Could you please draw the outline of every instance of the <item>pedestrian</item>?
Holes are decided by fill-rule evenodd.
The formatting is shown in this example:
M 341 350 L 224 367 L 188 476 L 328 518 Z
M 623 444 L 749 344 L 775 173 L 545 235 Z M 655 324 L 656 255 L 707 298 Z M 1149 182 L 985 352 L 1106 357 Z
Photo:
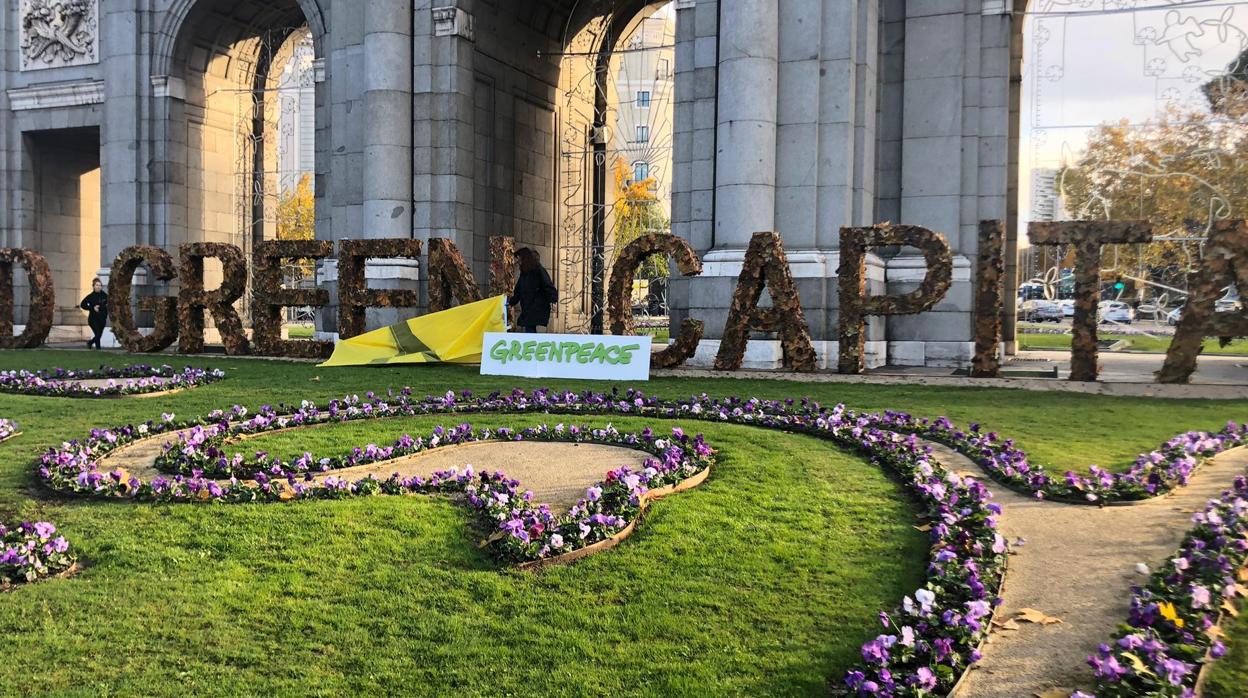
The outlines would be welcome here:
M 102 281 L 97 278 L 92 281 L 92 292 L 83 299 L 80 305 L 81 309 L 88 311 L 88 324 L 94 335 L 87 343 L 87 348 L 101 349 L 101 339 L 107 322 L 108 308 L 108 294 L 104 291 Z
M 538 253 L 530 248 L 523 248 L 516 252 L 520 268 L 520 273 L 514 292 L 508 299 L 509 305 L 521 308 L 516 326 L 524 333 L 537 333 L 539 327 L 548 328 L 553 306 L 558 302 L 559 294 L 549 274 L 542 266 Z

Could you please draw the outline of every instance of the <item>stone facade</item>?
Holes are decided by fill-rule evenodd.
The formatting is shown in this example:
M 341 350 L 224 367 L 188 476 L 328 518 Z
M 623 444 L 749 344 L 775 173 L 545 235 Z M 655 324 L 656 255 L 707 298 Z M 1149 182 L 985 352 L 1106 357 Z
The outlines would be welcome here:
M 273 0 L 3 0 L 0 27 L 0 244 L 80 257 L 53 263 L 65 277 L 63 307 L 123 249 L 139 243 L 173 251 L 186 242 L 226 242 L 245 250 L 273 236 L 272 212 L 246 194 L 273 153 L 239 138 L 266 102 L 287 37 L 307 27 L 315 51 L 316 236 L 324 240 L 444 237 L 455 243 L 483 286 L 488 282 L 490 237 L 504 235 L 537 250 L 565 293 L 585 290 L 605 276 L 592 259 L 609 172 L 597 160 L 605 118 L 593 62 L 655 4 L 642 0 Z M 707 336 L 695 362 L 713 358 L 748 243 L 756 231 L 781 233 L 822 367 L 836 362 L 839 229 L 885 222 L 925 226 L 946 236 L 954 252 L 954 283 L 947 297 L 928 314 L 871 320 L 867 332 L 867 364 L 968 365 L 973 352 L 973 269 L 979 220 L 1011 217 L 1016 59 L 1021 0 L 676 0 L 672 226 L 705 260 L 702 276 L 672 280 L 673 330 L 688 318 L 704 320 Z M 875 249 L 866 263 L 869 292 L 906 293 L 925 275 L 918 250 Z M 422 260 L 372 260 L 365 273 L 375 288 L 423 291 Z M 318 314 L 317 327 L 328 336 L 336 330 L 337 263 L 323 259 L 316 279 L 330 294 L 330 308 Z M 779 366 L 779 341 L 760 334 L 746 352 L 746 366 Z M 140 280 L 141 293 L 177 295 L 176 285 Z M 411 311 L 369 311 L 374 326 Z M 58 325 L 85 323 L 68 310 L 58 313 Z M 75 225 L 83 234 L 77 245 L 62 238 Z M 65 146 L 77 154 L 49 168 Z M 78 171 L 98 160 L 97 180 Z

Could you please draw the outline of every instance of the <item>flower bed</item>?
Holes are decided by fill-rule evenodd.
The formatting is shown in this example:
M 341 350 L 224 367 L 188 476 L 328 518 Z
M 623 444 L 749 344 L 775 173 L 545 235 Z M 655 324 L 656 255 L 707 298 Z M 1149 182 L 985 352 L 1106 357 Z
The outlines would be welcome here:
M 17 423 L 11 420 L 0 418 L 0 442 L 6 441 L 19 435 Z
M 47 522 L 26 522 L 10 527 L 0 523 L 0 590 L 14 585 L 33 582 L 69 570 L 75 559 L 69 552 L 69 544 L 63 536 L 59 536 L 54 525 Z
M 139 437 L 173 429 L 172 414 L 160 424 L 148 423 L 143 429 L 97 430 L 89 440 L 46 453 L 39 474 L 54 488 L 66 492 L 158 502 L 247 502 L 345 498 L 355 496 L 417 494 L 459 494 L 478 514 L 495 556 L 509 562 L 528 562 L 562 555 L 613 537 L 638 518 L 649 490 L 673 487 L 709 469 L 713 453 L 700 436 L 690 437 L 677 428 L 669 438 L 658 437 L 649 429 L 638 434 L 623 433 L 611 427 L 596 429 L 565 425 L 474 430 L 468 423 L 448 429 L 440 427 L 427 437 L 402 436 L 389 447 L 370 444 L 343 455 L 319 456 L 307 453 L 288 461 L 259 454 L 253 459 L 213 459 L 230 429 L 228 421 L 206 428 L 199 425 L 181 433 L 171 452 L 181 455 L 178 461 L 164 461 L 164 468 L 180 472 L 146 482 L 124 471 L 98 472 L 94 459 Z M 607 472 L 605 481 L 588 489 L 585 497 L 566 514 L 557 517 L 545 506 L 532 504 L 529 493 L 518 493 L 520 483 L 500 473 L 474 473 L 471 468 L 437 472 L 430 478 L 392 476 L 384 481 L 370 476 L 353 481 L 331 475 L 315 481 L 314 476 L 336 470 L 389 461 L 437 448 L 483 441 L 535 441 L 606 444 L 641 450 L 653 455 L 639 471 L 624 467 Z M 238 431 L 253 434 L 287 428 L 285 419 L 270 419 L 262 414 L 235 425 Z M 222 483 L 206 475 L 199 465 L 209 466 L 228 481 Z M 382 417 L 390 412 L 367 402 L 367 413 Z M 229 414 L 243 416 L 246 411 L 238 407 Z
M 703 396 L 681 401 L 661 401 L 634 391 L 607 394 L 520 390 L 477 398 L 469 392 L 415 399 L 407 391 L 382 399 L 371 394 L 319 406 L 308 403 L 288 408 L 263 408 L 253 416 L 242 408 L 215 412 L 200 420 L 178 423 L 172 415 L 140 425 L 93 431 L 84 441 L 69 442 L 44 454 L 38 471 L 45 484 L 61 492 L 160 501 L 279 501 L 371 495 L 447 492 L 462 494 L 499 533 L 502 558 L 512 561 L 541 559 L 573 546 L 604 541 L 634 520 L 643 504 L 638 487 L 658 484 L 631 471 L 615 470 L 574 509 L 569 520 L 555 518 L 539 507 L 517 503 L 516 484 L 503 476 L 450 471 L 429 480 L 367 479 L 351 483 L 331 476 L 313 484 L 312 473 L 378 461 L 417 449 L 415 439 L 386 447 L 364 447 L 345 455 L 317 457 L 309 455 L 284 462 L 267 457 L 229 457 L 223 448 L 228 439 L 312 424 L 409 415 L 434 414 L 555 412 L 576 414 L 631 415 L 737 423 L 816 436 L 866 456 L 893 473 L 919 502 L 923 514 L 930 522 L 931 552 L 928 581 L 893 612 L 881 615 L 890 631 L 863 645 L 864 665 L 845 676 L 847 692 L 884 695 L 923 695 L 947 692 L 978 655 L 977 647 L 986 636 L 1007 553 L 1006 541 L 995 531 L 998 508 L 983 484 L 944 470 L 916 435 L 891 427 L 891 418 L 856 414 L 839 406 L 827 410 L 810 401 L 714 400 Z M 96 463 L 106 453 L 138 439 L 192 429 L 162 457 L 162 466 L 177 473 L 145 483 L 123 471 L 101 472 Z M 570 429 L 558 436 L 554 427 L 514 432 L 503 430 L 503 438 L 570 438 Z M 697 451 L 697 441 L 677 432 L 670 441 L 687 456 L 710 457 Z M 459 443 L 482 435 L 465 426 L 434 435 Z M 653 434 L 606 436 L 652 443 Z M 223 484 L 203 477 L 209 471 L 234 478 Z M 254 484 L 238 479 L 254 475 Z
M 211 383 L 225 378 L 225 373 L 219 369 L 203 369 L 188 366 L 179 371 L 168 365 L 156 366 L 137 364 L 121 367 L 102 367 L 98 369 L 67 369 L 57 368 L 33 372 L 22 370 L 0 371 L 0 392 L 5 392 L 39 396 L 89 398 L 114 397 L 169 392 Z M 102 385 L 87 385 L 83 381 L 107 381 Z
M 1186 483 L 1203 460 L 1244 444 L 1248 439 L 1248 426 L 1229 422 L 1220 432 L 1189 432 L 1176 436 L 1154 451 L 1140 455 L 1130 469 L 1121 473 L 1110 472 L 1093 466 L 1089 477 L 1070 472 L 1059 478 L 1051 477 L 1042 466 L 1030 463 L 1025 452 L 995 432 L 984 433 L 976 423 L 964 432 L 944 418 L 929 421 L 891 412 L 891 419 L 899 428 L 948 445 L 975 461 L 997 480 L 1013 488 L 1027 492 L 1038 498 L 1050 498 L 1071 503 L 1089 503 L 1093 504 L 1138 501 L 1160 495 Z
M 1177 553 L 1142 586 L 1133 587 L 1127 626 L 1117 635 L 1113 644 L 1104 644 L 1088 660 L 1096 673 L 1096 695 L 1102 698 L 1124 698 L 1128 696 L 1191 696 L 1201 667 L 1226 654 L 1217 626 L 1223 611 L 1234 612 L 1236 598 L 1248 595 L 1244 577 L 1236 575 L 1248 561 L 1248 478 L 1241 475 L 1219 499 L 1211 500 L 1204 511 L 1193 515 L 1194 527 L 1189 531 Z

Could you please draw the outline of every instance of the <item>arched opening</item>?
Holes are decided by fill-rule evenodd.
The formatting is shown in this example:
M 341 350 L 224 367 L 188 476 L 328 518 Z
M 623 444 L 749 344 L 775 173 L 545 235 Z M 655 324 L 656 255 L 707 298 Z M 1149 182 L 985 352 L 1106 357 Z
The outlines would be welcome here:
M 186 242 L 223 242 L 239 246 L 249 258 L 256 242 L 280 237 L 293 239 L 314 237 L 316 131 L 318 122 L 315 78 L 318 40 L 298 0 L 200 0 L 187 10 L 171 50 L 167 92 L 169 98 L 166 143 L 173 192 L 168 193 L 169 222 L 161 243 L 171 250 Z M 290 265 L 288 282 L 310 281 L 307 265 Z M 220 271 L 209 264 L 207 284 L 215 283 Z
M 1019 263 L 1019 345 L 1024 348 L 1061 348 L 1062 342 L 1037 333 L 1044 322 L 1067 322 L 1074 309 L 1060 302 L 1074 294 L 1070 250 L 1028 247 L 1024 241 L 1027 221 L 1077 219 L 1147 219 L 1154 224 L 1157 241 L 1148 245 L 1115 245 L 1105 249 L 1102 268 L 1102 334 L 1135 349 L 1162 346 L 1168 341 L 1175 309 L 1182 306 L 1189 274 L 1198 267 L 1204 238 L 1215 221 L 1248 215 L 1248 123 L 1244 118 L 1245 67 L 1248 63 L 1248 14 L 1243 7 L 1221 4 L 1139 2 L 1128 8 L 1111 2 L 1073 4 L 1056 0 L 1016 0 L 1013 83 L 1014 129 L 1010 211 L 1016 215 L 1015 231 L 1023 242 Z M 1236 289 L 1227 289 L 1228 305 L 1237 299 Z
M 561 290 L 561 313 L 566 331 L 601 333 L 604 327 L 607 281 L 619 250 L 642 234 L 670 231 L 673 155 L 676 16 L 674 2 L 633 2 L 620 2 L 567 41 L 561 66 L 560 105 L 563 116 L 560 135 L 560 171 L 561 243 L 556 254 Z M 647 317 L 639 327 L 666 328 L 666 260 L 655 261 L 644 266 L 634 290 L 634 310 Z
M 665 229 L 669 215 L 674 69 L 675 3 L 647 0 L 530 0 L 492 8 L 476 7 L 473 63 L 474 183 L 474 257 L 478 271 L 484 269 L 489 235 L 513 235 L 520 247 L 534 248 L 560 289 L 560 302 L 550 329 L 571 332 L 602 332 L 607 285 L 615 248 L 630 238 L 619 235 L 622 226 L 648 230 Z M 621 203 L 628 198 L 632 215 L 621 217 Z

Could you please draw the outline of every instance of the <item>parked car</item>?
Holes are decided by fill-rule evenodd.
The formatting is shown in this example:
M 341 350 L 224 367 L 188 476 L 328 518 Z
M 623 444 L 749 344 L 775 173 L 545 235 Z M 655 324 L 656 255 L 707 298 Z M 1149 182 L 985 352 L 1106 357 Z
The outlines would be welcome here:
M 1100 323 L 1110 323 L 1131 324 L 1135 318 L 1135 313 L 1133 309 L 1125 303 L 1118 301 L 1102 301 L 1098 306 L 1098 317 Z
M 1242 310 L 1242 301 L 1237 298 L 1224 298 L 1219 300 L 1215 304 L 1215 312 L 1221 313 L 1230 312 L 1238 312 Z M 1181 305 L 1172 310 L 1167 316 L 1167 324 L 1171 326 L 1176 326 L 1181 318 L 1183 310 L 1185 306 Z
M 1024 302 L 1019 310 L 1019 319 L 1035 322 L 1043 322 L 1047 321 L 1060 322 L 1063 316 L 1062 309 L 1057 302 L 1046 300 L 1030 300 Z
M 1167 313 L 1164 306 L 1152 302 L 1140 304 L 1136 309 L 1136 317 L 1141 320 L 1146 317 L 1155 321 L 1165 317 Z
M 1063 317 L 1073 317 L 1075 304 L 1074 299 L 1063 299 L 1058 302 L 1062 312 Z

